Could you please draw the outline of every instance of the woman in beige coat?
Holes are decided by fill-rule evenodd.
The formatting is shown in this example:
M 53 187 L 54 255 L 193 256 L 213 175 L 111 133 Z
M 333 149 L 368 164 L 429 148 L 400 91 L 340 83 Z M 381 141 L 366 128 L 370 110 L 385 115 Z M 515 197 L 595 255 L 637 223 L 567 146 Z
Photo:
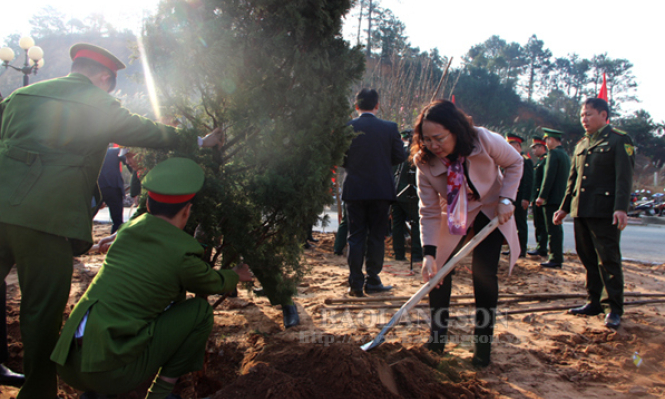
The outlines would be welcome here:
M 426 283 L 462 245 L 497 215 L 501 226 L 483 240 L 473 251 L 472 269 L 476 308 L 476 323 L 473 340 L 475 344 L 474 365 L 485 366 L 489 364 L 498 295 L 497 267 L 503 242 L 507 241 L 510 247 L 510 264 L 511 270 L 520 252 L 515 222 L 512 217 L 514 209 L 513 203 L 522 173 L 522 157 L 501 136 L 481 127 L 473 127 L 468 117 L 450 101 L 436 101 L 425 107 L 420 114 L 415 124 L 411 158 L 418 170 L 417 178 L 420 201 L 421 236 L 425 257 L 422 270 L 423 279 Z M 447 334 L 452 278 L 452 272 L 429 294 L 432 322 L 429 349 L 442 353 L 448 340 Z

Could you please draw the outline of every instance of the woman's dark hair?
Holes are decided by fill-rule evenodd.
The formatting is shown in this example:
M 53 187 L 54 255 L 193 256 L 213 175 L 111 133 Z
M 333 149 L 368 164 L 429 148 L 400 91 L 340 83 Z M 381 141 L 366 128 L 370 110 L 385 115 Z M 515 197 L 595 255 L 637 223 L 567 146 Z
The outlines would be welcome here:
M 163 216 L 167 218 L 171 219 L 181 210 L 187 205 L 193 201 L 191 200 L 181 203 L 171 204 L 167 203 L 159 202 L 148 196 L 147 201 L 147 205 L 148 211 L 151 215 L 156 216 Z
M 427 149 L 422 138 L 422 126 L 424 121 L 430 121 L 441 125 L 448 130 L 456 137 L 456 143 L 454 151 L 449 157 L 454 158 L 458 156 L 467 156 L 471 154 L 478 136 L 477 132 L 470 122 L 468 116 L 451 102 L 446 100 L 438 100 L 431 103 L 424 108 L 418 116 L 414 127 L 413 144 L 411 147 L 409 161 L 414 164 L 417 162 L 426 163 L 435 156 L 432 152 Z

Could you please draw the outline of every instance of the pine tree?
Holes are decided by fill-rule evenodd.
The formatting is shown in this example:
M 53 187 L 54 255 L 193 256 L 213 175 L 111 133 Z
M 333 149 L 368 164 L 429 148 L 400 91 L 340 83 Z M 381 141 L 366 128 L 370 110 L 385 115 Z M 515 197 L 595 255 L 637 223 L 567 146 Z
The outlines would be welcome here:
M 285 2 L 278 0 L 167 0 L 161 4 L 158 14 L 145 25 L 142 47 L 153 72 L 161 110 L 181 120 L 184 136 L 202 135 L 216 126 L 224 130 L 225 142 L 222 150 L 199 150 L 190 143 L 172 151 L 153 151 L 144 153 L 143 160 L 147 167 L 169 156 L 185 156 L 200 162 L 206 173 L 206 184 L 196 200 L 187 230 L 191 233 L 198 226 L 197 236 L 208 247 L 207 260 L 229 267 L 243 257 L 260 281 L 273 304 L 287 304 L 305 270 L 299 259 L 308 228 L 314 223 L 326 204 L 332 202 L 331 187 L 332 167 L 340 163 L 354 133 L 345 125 L 353 111 L 348 100 L 351 84 L 361 76 L 364 66 L 360 48 L 352 48 L 341 37 L 341 18 L 351 7 L 350 0 L 297 0 Z

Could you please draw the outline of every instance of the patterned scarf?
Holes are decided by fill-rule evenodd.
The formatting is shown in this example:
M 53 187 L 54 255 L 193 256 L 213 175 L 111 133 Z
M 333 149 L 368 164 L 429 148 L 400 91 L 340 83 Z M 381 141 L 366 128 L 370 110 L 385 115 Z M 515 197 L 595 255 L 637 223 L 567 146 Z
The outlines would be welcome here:
M 464 157 L 458 157 L 456 161 L 451 161 L 447 158 L 440 158 L 443 163 L 447 168 L 447 192 L 448 214 L 448 225 L 450 233 L 456 235 L 465 235 L 467 232 L 467 187 L 463 167 Z

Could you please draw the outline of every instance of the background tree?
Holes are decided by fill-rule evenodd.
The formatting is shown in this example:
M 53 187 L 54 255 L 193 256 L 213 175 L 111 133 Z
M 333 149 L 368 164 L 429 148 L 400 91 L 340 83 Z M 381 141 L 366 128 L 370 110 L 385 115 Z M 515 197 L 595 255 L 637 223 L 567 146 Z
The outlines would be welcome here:
M 341 18 L 350 8 L 350 1 L 298 0 L 285 3 L 278 0 L 244 1 L 224 0 L 193 2 L 170 0 L 161 3 L 158 14 L 146 24 L 143 38 L 145 54 L 153 67 L 155 82 L 166 114 L 177 116 L 190 136 L 216 127 L 223 129 L 226 140 L 221 152 L 204 152 L 185 146 L 171 152 L 157 151 L 144 153 L 144 162 L 148 167 L 169 156 L 187 156 L 203 165 L 206 173 L 206 183 L 197 201 L 188 231 L 199 225 L 199 237 L 212 249 L 207 252 L 210 261 L 218 261 L 227 268 L 243 256 L 263 285 L 272 303 L 282 303 L 289 300 L 304 269 L 300 262 L 303 243 L 309 228 L 321 213 L 324 205 L 331 202 L 331 168 L 341 162 L 353 133 L 346 125 L 352 110 L 347 100 L 351 84 L 363 72 L 363 59 L 359 48 L 351 49 L 341 37 Z

